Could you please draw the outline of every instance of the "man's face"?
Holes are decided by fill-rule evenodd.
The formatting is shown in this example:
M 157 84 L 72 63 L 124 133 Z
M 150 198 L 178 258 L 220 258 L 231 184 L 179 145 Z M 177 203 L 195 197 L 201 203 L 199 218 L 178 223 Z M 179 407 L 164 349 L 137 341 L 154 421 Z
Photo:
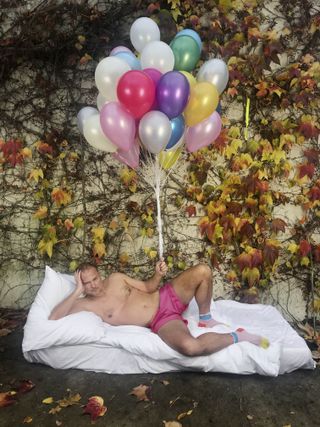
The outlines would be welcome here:
M 103 294 L 104 286 L 103 282 L 99 273 L 95 268 L 89 268 L 81 272 L 81 278 L 84 286 L 85 294 L 88 296 L 99 296 Z

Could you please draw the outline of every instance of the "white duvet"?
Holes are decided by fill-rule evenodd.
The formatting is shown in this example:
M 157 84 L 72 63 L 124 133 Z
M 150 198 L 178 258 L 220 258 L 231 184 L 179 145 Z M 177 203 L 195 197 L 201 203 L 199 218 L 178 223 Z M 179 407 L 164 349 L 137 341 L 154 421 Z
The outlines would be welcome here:
M 219 333 L 231 332 L 239 327 L 245 327 L 249 332 L 262 334 L 271 341 L 270 347 L 266 350 L 246 342 L 235 344 L 209 356 L 187 357 L 180 354 L 169 347 L 155 334 L 146 328 L 134 326 L 109 326 L 93 313 L 85 312 L 76 313 L 59 320 L 48 320 L 49 314 L 54 306 L 67 296 L 74 288 L 73 276 L 59 274 L 47 266 L 45 278 L 31 307 L 24 330 L 23 349 L 24 357 L 30 362 L 43 363 L 56 368 L 64 369 L 73 368 L 110 373 L 156 373 L 186 370 L 249 374 L 257 373 L 262 375 L 275 376 L 301 368 L 312 369 L 316 366 L 304 341 L 291 327 L 274 307 L 260 304 L 254 305 L 243 304 L 232 301 L 223 301 L 213 302 L 211 308 L 214 318 L 230 326 L 219 325 L 211 329 L 197 328 L 198 310 L 193 300 L 184 315 L 189 321 L 188 325 L 192 334 L 197 336 L 209 330 Z

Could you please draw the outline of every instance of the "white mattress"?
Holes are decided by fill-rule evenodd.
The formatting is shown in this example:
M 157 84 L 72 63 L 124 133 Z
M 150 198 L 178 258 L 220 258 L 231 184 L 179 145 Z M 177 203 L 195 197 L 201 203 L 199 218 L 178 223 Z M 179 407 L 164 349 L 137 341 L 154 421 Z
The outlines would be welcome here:
M 103 322 L 98 316 L 88 312 L 75 313 L 57 321 L 48 321 L 48 316 L 53 306 L 67 295 L 74 287 L 72 277 L 57 273 L 47 267 L 45 280 L 30 310 L 24 332 L 23 348 L 24 356 L 29 362 L 42 363 L 60 369 L 74 368 L 99 372 L 126 374 L 139 373 L 157 373 L 173 371 L 196 371 L 247 374 L 257 373 L 262 375 L 275 376 L 301 368 L 314 369 L 315 365 L 305 341 L 301 338 L 274 307 L 260 304 L 253 305 L 243 304 L 228 300 L 213 302 L 211 309 L 215 318 L 230 326 L 219 325 L 209 330 L 219 333 L 230 332 L 238 327 L 244 327 L 250 332 L 260 334 L 268 338 L 272 344 L 266 350 L 246 342 L 235 344 L 209 356 L 187 357 L 180 354 L 169 347 L 155 334 L 146 328 L 134 326 L 111 326 Z M 196 337 L 210 329 L 197 328 L 198 310 L 194 300 L 183 316 L 188 319 L 191 333 Z

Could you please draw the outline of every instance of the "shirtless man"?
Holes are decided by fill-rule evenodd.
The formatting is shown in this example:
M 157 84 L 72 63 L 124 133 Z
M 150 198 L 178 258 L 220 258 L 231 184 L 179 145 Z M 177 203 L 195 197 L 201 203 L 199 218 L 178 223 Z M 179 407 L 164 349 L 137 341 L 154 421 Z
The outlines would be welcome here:
M 160 288 L 160 282 L 167 272 L 167 267 L 164 261 L 160 260 L 156 265 L 155 272 L 151 278 L 145 281 L 138 280 L 121 273 L 113 273 L 103 281 L 95 266 L 88 263 L 82 264 L 75 274 L 76 288 L 69 296 L 54 308 L 49 318 L 51 320 L 55 320 L 70 314 L 82 311 L 90 311 L 101 317 L 104 321 L 112 325 L 134 325 L 148 327 L 173 349 L 187 356 L 197 356 L 211 354 L 237 342 L 247 341 L 265 348 L 269 345 L 268 340 L 258 335 L 249 334 L 245 329 L 239 329 L 234 332 L 222 334 L 211 332 L 205 333 L 196 338 L 191 335 L 182 314 L 194 296 L 199 308 L 199 326 L 206 327 L 211 327 L 219 323 L 211 317 L 210 308 L 212 297 L 212 271 L 206 264 L 199 264 L 186 270 Z

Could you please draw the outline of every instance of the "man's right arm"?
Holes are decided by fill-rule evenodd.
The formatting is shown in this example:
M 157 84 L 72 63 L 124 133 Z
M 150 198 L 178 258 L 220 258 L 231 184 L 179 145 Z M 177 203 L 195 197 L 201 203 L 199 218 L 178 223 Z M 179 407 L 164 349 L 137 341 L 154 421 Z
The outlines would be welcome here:
M 68 315 L 71 311 L 74 312 L 75 306 L 79 305 L 79 311 L 81 310 L 80 305 L 81 307 L 81 302 L 79 301 L 79 297 L 83 294 L 84 289 L 79 270 L 75 274 L 76 285 L 76 289 L 64 300 L 55 307 L 52 311 L 49 317 L 49 320 L 57 320 Z

